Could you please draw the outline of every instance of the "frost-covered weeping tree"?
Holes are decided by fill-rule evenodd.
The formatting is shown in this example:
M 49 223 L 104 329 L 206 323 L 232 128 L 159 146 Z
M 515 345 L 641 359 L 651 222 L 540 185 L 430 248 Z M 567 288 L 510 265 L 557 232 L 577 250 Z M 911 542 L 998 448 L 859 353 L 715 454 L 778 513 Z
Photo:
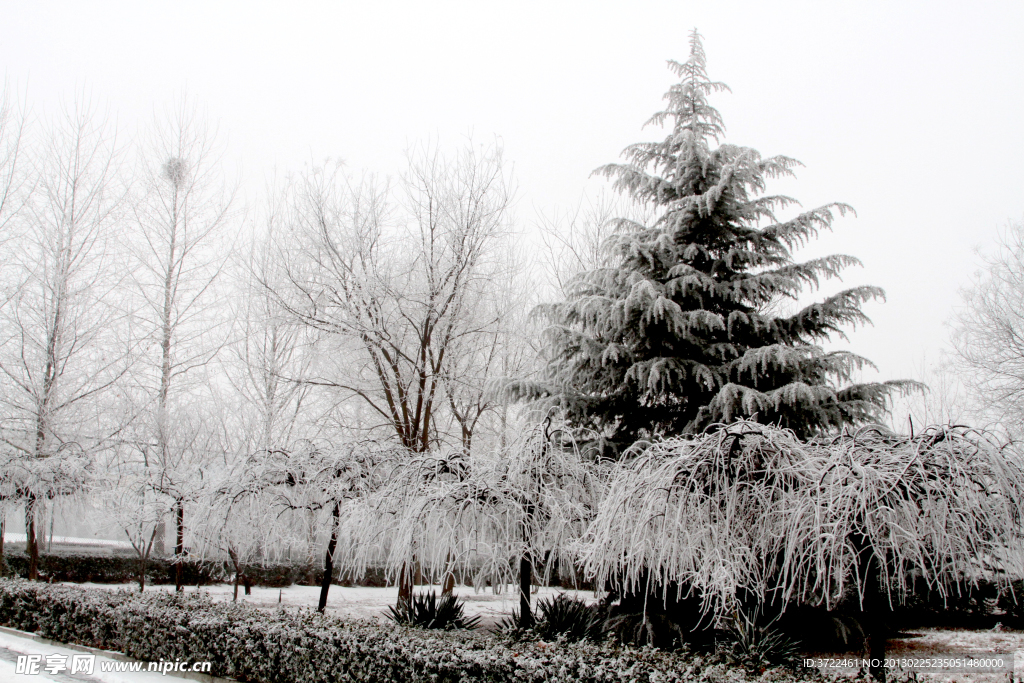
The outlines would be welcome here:
M 261 475 L 263 471 L 254 459 L 238 457 L 211 477 L 196 505 L 196 519 L 191 528 L 197 546 L 196 551 L 199 556 L 209 558 L 222 558 L 226 555 L 233 571 L 233 600 L 237 600 L 239 584 L 244 584 L 246 596 L 251 593 L 251 582 L 247 575 L 250 568 L 265 563 L 269 552 L 289 535 L 288 521 L 274 503 L 274 492 Z
M 54 457 L 40 458 L 26 458 L 16 450 L 9 448 L 0 453 L 0 509 L 5 516 L 8 507 L 32 501 L 33 506 L 76 495 L 88 490 L 94 482 L 91 457 L 75 443 L 68 443 L 54 452 Z M 34 543 L 38 553 L 39 544 L 37 539 L 26 534 L 26 552 L 31 553 L 31 547 Z M 4 567 L 3 542 L 0 538 L 0 575 Z M 0 530 L 4 521 L 0 517 Z
M 414 556 L 432 579 L 443 578 L 446 592 L 451 592 L 454 574 L 471 577 L 474 586 L 519 583 L 520 624 L 525 627 L 532 623 L 530 594 L 535 578 L 547 583 L 556 567 L 574 567 L 574 544 L 582 535 L 602 493 L 603 480 L 591 460 L 583 454 L 568 430 L 553 429 L 549 421 L 521 430 L 518 438 L 510 437 L 503 451 L 470 454 L 458 449 L 446 455 L 433 453 L 395 464 L 383 487 L 347 507 L 342 524 L 347 563 L 356 574 L 373 564 L 384 564 L 394 576 L 407 569 Z
M 291 451 L 274 450 L 251 460 L 246 481 L 241 481 L 235 498 L 251 497 L 258 493 L 280 515 L 296 514 L 308 519 L 311 536 L 316 536 L 322 529 L 328 532 L 318 611 L 325 611 L 329 590 L 335 571 L 342 519 L 348 506 L 356 504 L 381 487 L 390 466 L 406 454 L 401 449 L 382 447 L 369 440 L 334 447 L 310 442 Z
M 696 432 L 714 423 L 749 418 L 790 428 L 801 436 L 876 419 L 892 391 L 911 387 L 907 382 L 851 383 L 857 370 L 870 362 L 846 351 L 824 351 L 820 345 L 847 326 L 868 323 L 861 304 L 884 294 L 878 287 L 863 286 L 845 290 L 787 315 L 777 313 L 780 300 L 796 300 L 806 287 L 814 287 L 860 261 L 848 255 L 834 255 L 798 263 L 791 251 L 831 227 L 835 215 L 852 211 L 846 204 L 832 203 L 783 220 L 776 213 L 798 203 L 790 197 L 763 194 L 770 179 L 792 175 L 799 162 L 783 156 L 764 158 L 752 148 L 719 143 L 725 131 L 719 112 L 708 103 L 708 96 L 727 87 L 708 79 L 700 36 L 693 31 L 689 61 L 669 64 L 682 80 L 665 94 L 669 105 L 647 123 L 670 126 L 670 133 L 662 142 L 638 143 L 623 151 L 627 163 L 606 165 L 595 172 L 613 179 L 616 188 L 656 217 L 645 224 L 620 217 L 605 244 L 613 264 L 581 273 L 570 283 L 566 300 L 540 309 L 549 321 L 548 382 L 518 389 L 521 396 L 545 397 L 563 408 L 572 423 L 597 429 L 619 450 L 645 435 Z
M 1017 576 L 1022 571 L 1020 525 L 1024 516 L 1024 471 L 1019 455 L 964 429 L 933 428 L 915 436 L 896 435 L 871 426 L 837 436 L 801 441 L 791 431 L 744 421 L 696 436 L 674 438 L 636 447 L 635 457 L 617 468 L 597 517 L 589 529 L 583 554 L 585 569 L 599 579 L 616 581 L 625 593 L 657 594 L 668 602 L 689 596 L 700 600 L 701 612 L 712 621 L 738 610 L 809 604 L 831 608 L 849 600 L 859 607 L 872 660 L 883 658 L 886 636 L 885 614 L 921 586 L 945 598 L 982 578 Z
M 171 512 L 171 502 L 155 488 L 151 474 L 143 464 L 131 458 L 117 458 L 111 462 L 93 490 L 98 497 L 112 529 L 117 533 L 124 533 L 134 551 L 137 562 L 137 578 L 140 592 L 144 592 L 148 566 L 158 537 L 162 529 L 163 519 Z

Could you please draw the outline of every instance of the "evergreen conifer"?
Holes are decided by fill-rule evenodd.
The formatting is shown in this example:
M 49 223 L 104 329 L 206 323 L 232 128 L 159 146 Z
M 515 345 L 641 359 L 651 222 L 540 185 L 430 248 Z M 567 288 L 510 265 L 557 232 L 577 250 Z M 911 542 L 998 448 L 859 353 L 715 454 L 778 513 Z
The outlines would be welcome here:
M 913 388 L 914 382 L 853 383 L 855 372 L 871 362 L 848 351 L 825 351 L 820 345 L 847 327 L 870 322 L 860 308 L 865 301 L 885 296 L 880 288 L 868 286 L 850 288 L 789 315 L 778 314 L 778 304 L 860 262 L 854 257 L 836 254 L 798 264 L 791 252 L 830 227 L 835 216 L 853 211 L 847 204 L 833 203 L 781 221 L 776 212 L 798 203 L 790 197 L 765 195 L 767 180 L 792 175 L 798 161 L 782 156 L 764 158 L 754 149 L 719 142 L 725 133 L 720 113 L 708 103 L 708 95 L 728 87 L 708 79 L 700 34 L 691 33 L 689 61 L 669 64 L 682 80 L 664 96 L 669 105 L 647 123 L 672 126 L 664 141 L 631 145 L 623 153 L 627 163 L 606 165 L 594 172 L 611 178 L 619 191 L 655 212 L 649 225 L 619 218 L 606 245 L 613 265 L 580 273 L 567 289 L 565 301 L 540 307 L 549 322 L 547 381 L 517 388 L 519 395 L 548 400 L 562 408 L 571 424 L 594 429 L 617 450 L 641 438 L 697 432 L 712 424 L 746 418 L 790 428 L 801 438 L 840 427 L 879 419 L 892 392 Z

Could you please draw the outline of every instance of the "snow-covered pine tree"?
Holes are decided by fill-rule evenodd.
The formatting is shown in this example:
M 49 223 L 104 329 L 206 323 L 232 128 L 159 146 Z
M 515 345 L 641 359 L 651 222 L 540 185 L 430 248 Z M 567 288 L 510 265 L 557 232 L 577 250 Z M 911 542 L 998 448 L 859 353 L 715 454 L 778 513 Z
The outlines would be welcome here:
M 834 255 L 798 264 L 791 252 L 832 225 L 833 218 L 853 209 L 837 202 L 779 221 L 775 212 L 797 203 L 792 197 L 764 195 L 768 179 L 791 175 L 800 162 L 783 156 L 764 158 L 754 149 L 719 142 L 725 133 L 720 113 L 708 103 L 708 95 L 728 87 L 708 79 L 700 34 L 690 36 L 691 53 L 687 63 L 669 62 L 682 81 L 665 94 L 668 106 L 647 123 L 673 127 L 665 141 L 631 145 L 623 153 L 627 163 L 606 165 L 594 172 L 613 179 L 616 189 L 655 211 L 649 226 L 620 218 L 606 245 L 614 265 L 580 273 L 566 290 L 566 300 L 540 309 L 549 320 L 547 382 L 518 392 L 559 404 L 572 424 L 595 429 L 618 449 L 640 438 L 698 431 L 711 424 L 746 418 L 790 428 L 801 437 L 878 418 L 890 393 L 913 388 L 914 382 L 852 383 L 856 371 L 871 362 L 847 351 L 825 351 L 819 345 L 848 326 L 870 322 L 860 308 L 865 301 L 885 296 L 879 287 L 863 286 L 845 290 L 790 315 L 778 315 L 776 305 L 860 262 L 852 256 Z

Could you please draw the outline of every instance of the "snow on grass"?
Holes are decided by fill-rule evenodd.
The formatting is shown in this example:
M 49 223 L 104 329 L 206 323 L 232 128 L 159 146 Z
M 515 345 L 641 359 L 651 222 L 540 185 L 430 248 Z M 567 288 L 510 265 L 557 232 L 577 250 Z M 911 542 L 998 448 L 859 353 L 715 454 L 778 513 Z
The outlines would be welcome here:
M 397 603 L 398 587 L 348 587 L 332 585 L 328 594 L 327 613 L 344 618 L 382 621 L 386 619 L 387 608 Z M 518 588 L 506 586 L 496 594 L 491 587 L 478 591 L 466 586 L 456 586 L 455 593 L 464 600 L 466 616 L 481 616 L 481 627 L 493 626 L 519 606 Z M 245 597 L 243 587 L 239 587 L 238 600 L 262 609 L 291 608 L 315 608 L 319 602 L 320 587 L 295 585 L 284 588 L 253 587 L 251 595 Z M 594 603 L 599 597 L 593 592 L 543 587 L 535 588 L 531 598 L 535 609 L 538 599 L 564 593 Z M 214 600 L 232 600 L 233 587 L 230 583 L 199 586 L 185 586 L 187 592 L 199 591 L 208 593 Z M 137 584 L 70 584 L 89 588 L 137 590 Z M 146 591 L 174 591 L 174 585 L 154 585 L 146 587 Z M 415 593 L 434 591 L 440 594 L 440 586 L 416 586 Z
M 92 537 L 79 537 L 53 536 L 52 539 L 47 536 L 46 541 L 55 545 L 86 546 L 91 546 L 117 548 L 126 548 L 131 549 L 131 544 L 127 541 L 111 540 Z M 24 544 L 26 541 L 26 534 L 22 533 L 4 533 L 4 543 L 20 543 Z

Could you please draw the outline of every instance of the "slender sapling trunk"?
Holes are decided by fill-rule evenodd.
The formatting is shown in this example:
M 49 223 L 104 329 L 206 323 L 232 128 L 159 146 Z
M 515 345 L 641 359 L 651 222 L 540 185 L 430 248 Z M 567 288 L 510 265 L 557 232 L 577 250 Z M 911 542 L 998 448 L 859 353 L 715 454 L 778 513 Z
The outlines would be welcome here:
M 176 535 L 175 556 L 176 556 L 175 573 L 175 587 L 176 592 L 183 592 L 184 529 L 183 520 L 183 502 L 181 498 L 178 498 L 175 503 Z
M 233 602 L 237 602 L 238 589 L 239 587 L 240 571 L 237 553 L 235 551 L 232 547 L 228 547 L 228 554 L 233 566 L 235 574 L 233 584 Z
M 26 500 L 25 506 L 26 550 L 29 558 L 28 575 L 28 580 L 33 581 L 38 580 L 38 564 L 39 556 L 36 536 L 35 517 L 35 496 L 30 494 Z
M 0 576 L 4 576 L 5 572 L 4 547 L 5 523 L 5 510 L 0 508 Z
M 332 511 L 332 530 L 325 557 L 324 570 L 318 607 L 318 611 L 323 613 L 326 607 L 329 589 L 333 578 L 334 566 L 334 556 L 337 545 L 340 522 L 340 501 L 336 502 Z
M 532 567 L 531 537 L 530 530 L 531 523 L 534 513 L 534 505 L 530 502 L 526 507 L 526 519 L 523 530 L 524 540 L 524 551 L 520 561 L 519 575 L 520 613 L 519 628 L 526 629 L 533 627 L 534 621 L 531 605 Z

